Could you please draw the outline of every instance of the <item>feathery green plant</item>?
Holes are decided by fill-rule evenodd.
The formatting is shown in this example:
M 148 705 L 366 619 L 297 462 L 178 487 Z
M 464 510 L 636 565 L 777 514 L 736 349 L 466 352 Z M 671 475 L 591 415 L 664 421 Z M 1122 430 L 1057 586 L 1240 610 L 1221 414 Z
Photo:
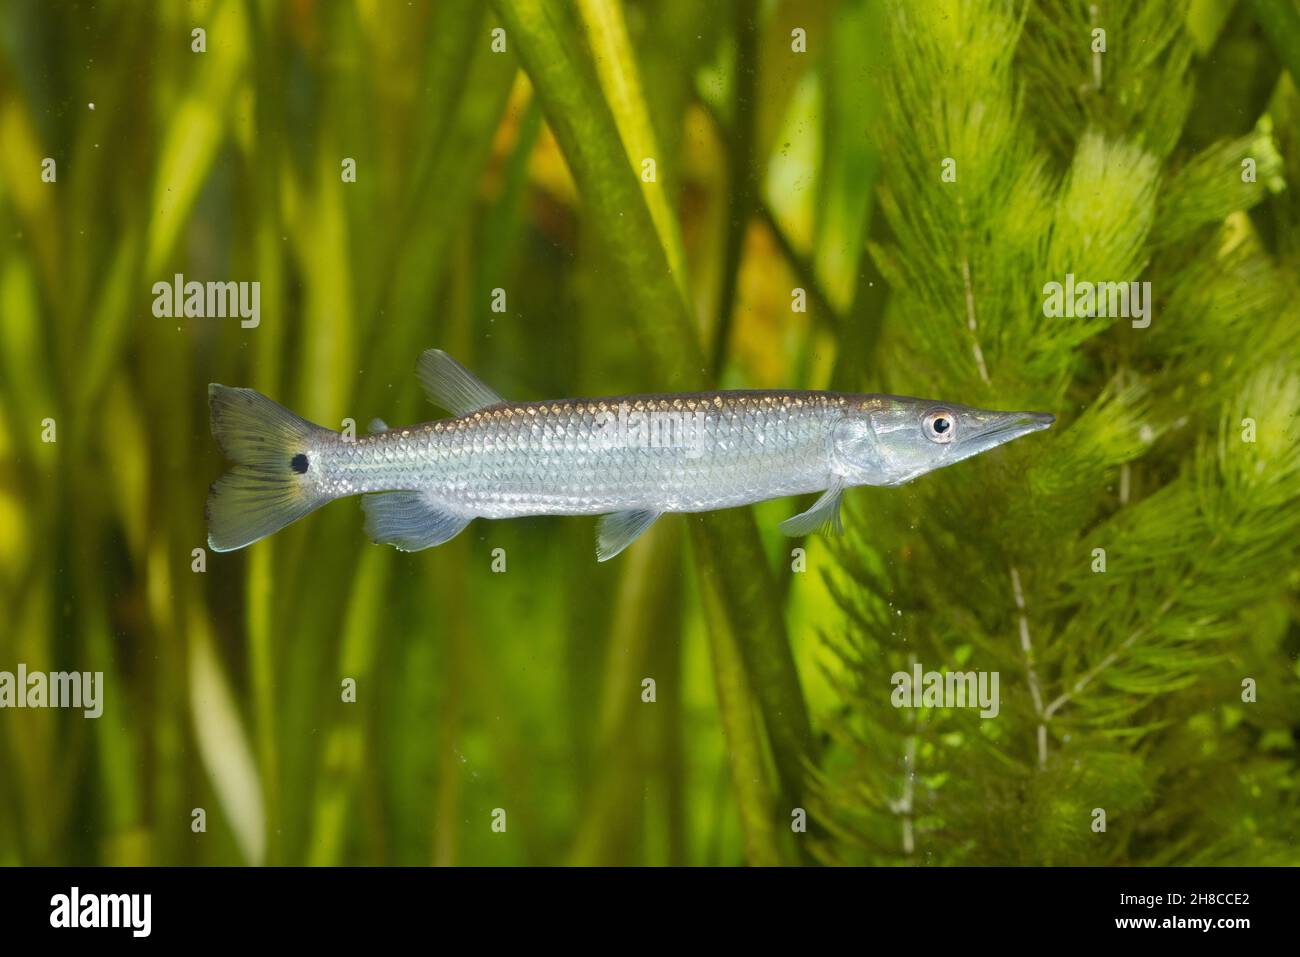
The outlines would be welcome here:
M 1061 417 L 1048 442 L 1026 443 L 896 491 L 858 497 L 830 586 L 845 615 L 830 673 L 844 710 L 830 726 L 839 744 L 822 774 L 818 806 L 834 823 L 818 851 L 824 860 L 887 863 L 1296 863 L 1296 751 L 1290 736 L 1300 692 L 1292 666 L 1300 535 L 1300 322 L 1294 278 L 1265 247 L 1247 211 L 1282 189 L 1286 175 L 1265 121 L 1249 135 L 1189 154 L 1176 146 L 1192 95 L 1190 42 L 1176 8 L 1162 3 L 1033 5 L 986 0 L 976 3 L 890 4 L 882 145 L 882 206 L 891 232 L 871 247 L 893 290 L 877 367 L 888 391 L 958 395 L 972 404 L 1054 409 Z M 926 670 L 1000 673 L 1002 712 L 992 721 L 958 709 L 894 707 L 890 676 L 919 662 Z M 1069 274 L 1093 282 L 1151 281 L 1152 321 L 1046 316 L 1044 286 Z M 1106 29 L 1106 52 L 1090 53 L 1097 27 Z M 955 160 L 955 181 L 940 177 L 944 158 Z M 1242 691 L 1246 680 L 1258 685 L 1258 704 Z M 1244 181 L 1245 159 L 1254 160 L 1256 179 Z M 1277 98 L 1296 96 L 1283 76 Z

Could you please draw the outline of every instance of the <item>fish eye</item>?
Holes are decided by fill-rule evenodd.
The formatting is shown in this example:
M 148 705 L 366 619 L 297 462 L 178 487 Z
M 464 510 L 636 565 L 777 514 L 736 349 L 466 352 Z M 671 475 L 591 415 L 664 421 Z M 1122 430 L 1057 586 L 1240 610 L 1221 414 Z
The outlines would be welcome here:
M 955 418 L 949 411 L 940 409 L 929 412 L 923 420 L 923 429 L 927 438 L 936 443 L 945 444 L 953 440 L 955 433 Z

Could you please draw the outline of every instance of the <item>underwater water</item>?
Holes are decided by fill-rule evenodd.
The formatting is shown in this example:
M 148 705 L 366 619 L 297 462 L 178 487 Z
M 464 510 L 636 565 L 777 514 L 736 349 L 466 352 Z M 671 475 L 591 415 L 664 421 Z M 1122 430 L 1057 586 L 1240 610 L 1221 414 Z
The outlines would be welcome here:
M 1098 3 L 642 0 L 96 4 L 0 2 L 0 864 L 829 865 L 1300 864 L 1300 199 L 1300 11 L 1286 0 Z M 252 390 L 392 462 L 369 437 L 450 416 L 422 391 L 416 360 L 442 349 L 511 403 L 735 389 L 925 397 L 863 416 L 857 477 L 842 494 L 842 534 L 779 527 L 827 488 L 748 479 L 751 456 L 722 457 L 720 481 L 744 506 L 661 517 L 608 561 L 597 561 L 595 514 L 475 518 L 442 545 L 408 552 L 372 542 L 359 498 L 333 500 L 264 538 L 209 538 L 209 488 L 233 464 L 212 433 L 209 383 Z M 238 506 L 292 512 L 317 450 L 275 446 L 278 479 L 251 472 Z M 515 471 L 493 464 L 466 481 L 525 482 L 533 492 L 630 489 L 577 456 L 562 475 L 530 471 L 533 451 Z M 1035 410 L 1034 433 L 963 446 L 970 410 Z M 788 440 L 787 419 L 746 433 L 710 432 L 715 452 Z M 232 461 L 250 469 L 271 453 L 255 429 Z M 705 499 L 692 478 L 672 501 Z

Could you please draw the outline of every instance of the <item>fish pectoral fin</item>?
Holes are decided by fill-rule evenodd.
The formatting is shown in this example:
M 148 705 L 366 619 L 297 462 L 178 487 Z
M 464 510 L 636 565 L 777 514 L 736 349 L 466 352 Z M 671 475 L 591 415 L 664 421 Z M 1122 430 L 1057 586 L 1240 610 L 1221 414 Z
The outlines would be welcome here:
M 504 403 L 504 399 L 449 355 L 441 350 L 431 348 L 421 355 L 417 365 L 417 377 L 428 398 L 437 405 L 459 416 L 485 408 Z
M 603 515 L 599 521 L 597 532 L 597 561 L 603 562 L 613 558 L 626 548 L 650 527 L 663 513 L 655 510 L 627 510 Z
M 361 504 L 366 515 L 365 530 L 375 543 L 390 544 L 402 551 L 413 552 L 445 543 L 461 532 L 474 517 L 450 513 L 422 492 L 401 491 L 396 492 L 365 494 Z
M 840 515 L 840 506 L 844 489 L 843 485 L 836 483 L 826 490 L 820 498 L 808 509 L 782 522 L 779 527 L 780 531 L 789 536 L 803 536 L 819 530 L 839 535 L 843 531 Z
M 389 427 L 383 419 L 376 417 L 369 422 L 368 427 L 369 434 L 375 434 L 388 431 Z

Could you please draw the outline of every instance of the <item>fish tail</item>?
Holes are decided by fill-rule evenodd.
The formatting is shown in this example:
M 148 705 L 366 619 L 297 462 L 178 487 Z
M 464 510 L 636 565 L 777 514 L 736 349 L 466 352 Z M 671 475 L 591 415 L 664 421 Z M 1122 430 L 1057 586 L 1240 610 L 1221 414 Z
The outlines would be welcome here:
M 331 500 L 330 496 L 320 493 L 312 469 L 320 438 L 331 434 L 329 430 L 307 421 L 253 389 L 227 387 L 213 382 L 208 389 L 212 432 L 226 456 L 236 464 L 211 486 L 206 507 L 210 549 L 221 552 L 240 549 L 273 533 Z

